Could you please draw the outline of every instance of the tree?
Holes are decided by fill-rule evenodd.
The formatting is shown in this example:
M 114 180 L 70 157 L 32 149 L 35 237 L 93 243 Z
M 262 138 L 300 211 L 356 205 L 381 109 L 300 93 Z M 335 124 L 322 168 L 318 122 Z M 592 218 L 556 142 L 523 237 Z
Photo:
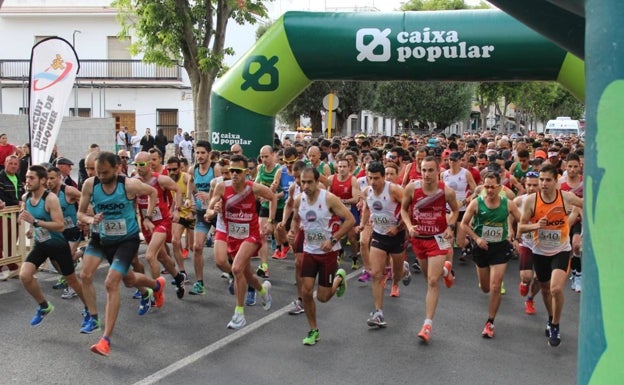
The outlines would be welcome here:
M 491 7 L 483 1 L 481 1 L 479 5 L 472 6 L 465 4 L 464 0 L 411 0 L 401 5 L 401 10 L 406 11 L 424 11 L 447 10 L 477 9 L 486 9 Z
M 143 61 L 164 66 L 182 65 L 189 76 L 193 98 L 196 139 L 208 139 L 210 102 L 211 89 L 217 76 L 225 70 L 223 60 L 226 55 L 233 55 L 233 50 L 225 45 L 225 39 L 228 22 L 232 19 L 239 24 L 248 23 L 255 24 L 256 16 L 265 17 L 267 12 L 262 0 L 199 0 L 192 2 L 185 0 L 114 0 L 111 6 L 119 10 L 118 18 L 122 27 L 120 37 L 128 37 L 133 30 L 137 40 L 131 43 L 131 51 L 134 55 L 143 52 Z

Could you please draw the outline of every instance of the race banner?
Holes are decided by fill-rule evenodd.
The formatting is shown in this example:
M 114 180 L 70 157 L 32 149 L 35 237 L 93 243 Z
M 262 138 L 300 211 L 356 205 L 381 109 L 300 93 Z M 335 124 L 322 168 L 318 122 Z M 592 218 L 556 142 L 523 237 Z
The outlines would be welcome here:
M 39 42 L 32 49 L 30 67 L 29 120 L 29 129 L 31 149 L 31 164 L 39 164 L 43 162 L 48 162 L 58 135 L 66 106 L 72 90 L 80 65 L 77 55 L 70 43 L 60 37 L 50 37 Z

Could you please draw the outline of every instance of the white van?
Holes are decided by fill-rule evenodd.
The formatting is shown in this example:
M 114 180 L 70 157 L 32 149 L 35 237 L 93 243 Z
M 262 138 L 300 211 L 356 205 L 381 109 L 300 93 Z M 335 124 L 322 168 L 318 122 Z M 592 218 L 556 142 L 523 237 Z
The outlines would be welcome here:
M 558 117 L 553 120 L 549 120 L 546 125 L 544 132 L 547 135 L 551 134 L 554 139 L 561 136 L 567 137 L 572 136 L 580 136 L 580 128 L 581 126 L 579 120 L 574 120 L 569 117 Z
M 284 138 L 288 136 L 292 143 L 293 142 L 295 141 L 295 137 L 297 134 L 301 135 L 305 139 L 311 139 L 312 136 L 310 132 L 298 131 L 282 131 L 278 133 L 279 140 L 283 142 Z

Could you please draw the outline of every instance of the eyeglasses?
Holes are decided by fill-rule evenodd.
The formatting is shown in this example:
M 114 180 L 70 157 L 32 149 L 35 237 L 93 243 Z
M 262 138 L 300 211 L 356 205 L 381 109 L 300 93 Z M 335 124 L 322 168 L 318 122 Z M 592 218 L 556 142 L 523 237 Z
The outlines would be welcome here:
M 251 166 L 247 168 L 249 169 L 247 170 L 251 170 L 252 171 L 256 169 L 256 166 Z
M 527 172 L 526 175 L 527 178 L 539 178 L 539 173 L 535 171 L 529 171 L 531 172 Z
M 395 159 L 398 157 L 395 155 L 387 154 L 386 157 L 388 159 Z
M 292 164 L 296 162 L 298 160 L 296 159 L 291 160 L 283 159 L 283 162 L 287 164 Z
M 150 163 L 148 162 L 136 162 L 133 164 L 139 167 L 144 167 L 148 165 Z
M 129 160 L 131 158 L 127 156 L 122 156 L 121 159 L 125 160 Z
M 245 173 L 246 169 L 244 168 L 229 167 L 229 169 L 230 173 L 234 173 L 238 174 Z
M 484 185 L 483 187 L 488 190 L 493 189 L 495 189 L 499 187 L 499 185 Z
M 168 172 L 174 172 L 178 170 L 180 168 L 167 168 Z
M 304 154 L 304 152 L 297 152 L 298 156 L 300 156 Z

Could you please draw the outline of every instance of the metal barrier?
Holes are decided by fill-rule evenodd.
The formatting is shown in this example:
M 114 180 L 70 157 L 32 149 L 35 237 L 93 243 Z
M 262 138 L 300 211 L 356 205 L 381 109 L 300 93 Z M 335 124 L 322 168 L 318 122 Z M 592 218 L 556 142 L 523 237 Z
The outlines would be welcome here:
M 28 249 L 27 240 L 25 234 L 26 230 L 24 225 L 19 226 L 17 221 L 20 210 L 19 206 L 13 206 L 0 210 L 0 232 L 2 243 L 2 254 L 3 258 L 0 259 L 0 266 L 2 266 L 14 263 L 21 264 L 27 255 Z

